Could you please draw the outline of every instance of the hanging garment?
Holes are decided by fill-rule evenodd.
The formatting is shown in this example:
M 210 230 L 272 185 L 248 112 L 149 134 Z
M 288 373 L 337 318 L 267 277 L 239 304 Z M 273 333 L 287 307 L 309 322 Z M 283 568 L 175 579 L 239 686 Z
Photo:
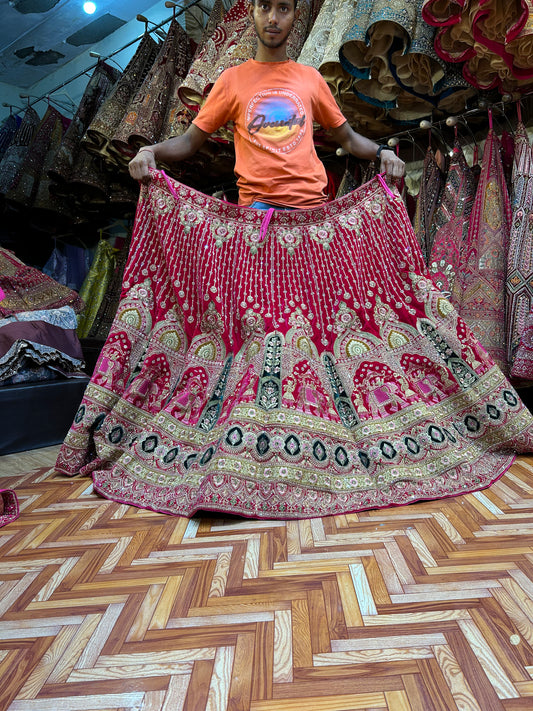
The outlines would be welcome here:
M 460 308 L 462 299 L 461 284 L 457 280 L 457 276 L 461 269 L 467 242 L 470 217 L 475 198 L 476 180 L 474 172 L 468 165 L 460 146 L 457 141 L 454 148 L 441 198 L 434 215 L 435 232 L 429 259 L 429 268 L 434 284 L 451 302 L 455 308 Z
M 531 0 L 514 0 L 508 3 L 497 0 L 480 0 L 445 2 L 438 0 L 423 0 L 422 16 L 427 23 L 438 28 L 435 38 L 435 52 L 447 62 L 462 63 L 462 73 L 466 80 L 476 88 L 487 90 L 499 87 L 502 92 L 516 90 L 531 83 L 533 72 L 531 65 L 531 49 L 533 41 L 533 26 L 531 22 L 531 13 L 533 6 Z
M 343 174 L 337 193 L 336 198 L 340 198 L 356 189 L 358 187 L 359 183 L 355 178 L 351 171 L 347 167 Z
M 341 65 L 339 61 L 339 51 L 345 31 L 353 22 L 356 5 L 352 0 L 325 0 L 304 44 L 298 58 L 298 62 L 311 66 L 318 70 L 324 77 L 336 99 L 342 101 L 343 94 L 350 89 L 354 79 Z
M 505 289 L 511 215 L 511 207 L 503 172 L 498 139 L 493 129 L 491 115 L 489 132 L 485 143 L 481 171 L 468 231 L 468 240 L 466 244 L 458 288 L 462 295 L 459 313 L 504 373 L 509 374 L 506 343 L 505 312 Z
M 515 131 L 515 154 L 512 172 L 512 215 L 509 250 L 507 257 L 506 298 L 507 333 L 508 343 L 507 357 L 511 366 L 525 328 L 526 317 L 533 307 L 533 151 L 524 125 L 520 120 Z
M 122 74 L 113 87 L 88 127 L 82 141 L 88 151 L 98 153 L 113 162 L 113 156 L 110 152 L 110 143 L 114 134 L 127 112 L 128 106 L 135 96 L 147 74 L 153 65 L 160 48 L 157 42 L 146 31 L 139 43 L 136 51 Z
M 14 137 L 22 120 L 18 115 L 9 114 L 9 115 L 2 123 L 0 127 L 0 160 L 1 160 Z
M 118 125 L 111 142 L 111 149 L 118 162 L 124 163 L 132 158 L 140 146 L 158 143 L 167 110 L 168 100 L 171 95 L 176 73 L 183 78 L 190 63 L 190 50 L 188 37 L 179 23 L 174 19 L 170 25 L 166 38 L 160 49 L 158 54 L 135 96 L 130 103 L 126 114 Z
M 109 333 L 117 311 L 121 296 L 123 276 L 128 257 L 131 240 L 131 232 L 124 241 L 115 257 L 115 268 L 108 286 L 88 334 L 88 338 L 99 341 L 103 344 Z
M 66 223 L 71 217 L 71 204 L 65 198 L 56 194 L 50 189 L 53 182 L 49 175 L 62 142 L 71 120 L 63 117 L 61 122 L 56 122 L 51 134 L 46 154 L 44 158 L 36 193 L 29 216 L 32 226 L 37 229 L 53 234 L 56 228 Z
M 189 516 L 201 509 L 280 519 L 320 516 L 449 496 L 486 487 L 505 472 L 513 460 L 513 451 L 530 451 L 533 446 L 533 417 L 444 296 L 431 283 L 401 198 L 378 177 L 340 199 L 311 210 L 263 211 L 224 203 L 153 171 L 151 184 L 142 188 L 120 306 L 90 383 L 57 459 L 56 469 L 69 475 L 92 472 L 95 489 L 110 499 L 163 512 Z
M 60 284 L 66 287 L 68 278 L 67 273 L 68 269 L 67 258 L 61 248 L 55 245 L 47 261 L 42 269 L 43 273 L 47 275 Z
M 31 207 L 36 197 L 41 176 L 50 144 L 58 130 L 62 134 L 66 119 L 59 111 L 49 105 L 46 111 L 35 131 L 25 157 L 6 195 L 7 200 L 19 206 Z
M 5 152 L 0 163 L 0 193 L 5 194 L 10 188 L 27 154 L 29 146 L 40 120 L 38 114 L 32 107 L 28 106 L 26 110 L 22 121 L 8 148 Z
M 224 8 L 222 0 L 215 0 L 212 7 L 208 20 L 199 39 L 196 50 L 187 71 L 174 78 L 172 95 L 169 98 L 166 115 L 163 124 L 160 139 L 162 141 L 175 136 L 181 135 L 186 131 L 194 117 L 195 113 L 192 109 L 185 106 L 179 94 L 180 88 L 191 66 L 204 50 L 207 43 L 213 35 L 223 19 L 224 13 Z
M 245 0 L 236 0 L 230 9 L 224 16 L 213 33 L 207 39 L 204 46 L 195 58 L 178 92 L 179 97 L 185 106 L 197 112 L 213 82 L 212 73 L 220 57 L 226 57 L 228 62 L 241 36 L 249 25 L 248 9 L 249 3 Z
M 83 303 L 76 292 L 57 282 L 42 271 L 25 264 L 7 249 L 0 248 L 0 287 L 6 296 L 0 301 L 0 317 L 10 316 L 21 312 L 46 309 L 54 309 L 69 305 L 77 312 L 83 310 Z
M 339 49 L 340 64 L 354 77 L 354 85 L 359 95 L 366 96 L 368 100 L 386 108 L 394 108 L 394 103 L 402 88 L 408 88 L 418 95 L 433 95 L 444 76 L 444 64 L 434 51 L 433 42 L 434 30 L 420 19 L 422 0 L 409 0 L 403 3 L 392 3 L 388 0 L 360 0 L 355 4 L 352 20 L 346 28 Z
M 95 255 L 88 274 L 84 281 L 79 293 L 85 304 L 85 308 L 79 316 L 77 331 L 79 338 L 87 337 L 99 309 L 115 268 L 115 256 L 118 251 L 105 239 L 100 239 L 97 246 Z
M 19 515 L 19 509 L 17 497 L 13 490 L 0 489 L 0 528 L 17 519 Z
M 58 192 L 68 194 L 68 183 L 72 177 L 72 173 L 77 161 L 83 135 L 101 105 L 120 75 L 119 70 L 99 60 L 89 80 L 77 110 L 64 136 L 51 168 L 48 172 L 49 176 L 55 183 L 54 189 Z
M 434 215 L 440 200 L 446 174 L 441 168 L 433 149 L 430 144 L 426 151 L 423 167 L 423 171 L 415 216 L 414 229 L 426 264 L 429 260 L 432 248 L 435 231 Z

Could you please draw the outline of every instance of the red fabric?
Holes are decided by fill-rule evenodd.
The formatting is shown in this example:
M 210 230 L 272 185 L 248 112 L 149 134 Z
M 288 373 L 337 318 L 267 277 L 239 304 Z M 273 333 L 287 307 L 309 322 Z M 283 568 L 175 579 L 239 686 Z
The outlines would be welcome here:
M 4 291 L 4 296 L 0 302 L 0 317 L 11 315 L 26 311 L 44 310 L 58 308 L 69 305 L 78 313 L 84 308 L 84 303 L 79 297 L 78 293 L 59 283 L 39 270 L 24 263 L 9 250 L 0 248 L 0 288 Z
M 500 155 L 498 138 L 490 127 L 484 149 L 482 167 L 470 220 L 461 272 L 458 276 L 458 290 L 461 295 L 458 311 L 483 345 L 505 373 L 509 373 L 506 344 L 505 289 L 511 215 L 511 208 Z
M 456 495 L 488 486 L 510 467 L 515 452 L 532 450 L 533 418 L 503 375 L 429 278 L 402 200 L 377 177 L 345 196 L 314 210 L 266 212 L 223 203 L 154 172 L 151 185 L 142 189 L 118 313 L 55 467 L 66 474 L 92 473 L 96 490 L 112 499 L 163 512 L 189 516 L 202 509 L 281 519 L 311 517 Z
M 19 507 L 16 495 L 12 490 L 0 490 L 0 528 L 17 519 L 19 515 Z

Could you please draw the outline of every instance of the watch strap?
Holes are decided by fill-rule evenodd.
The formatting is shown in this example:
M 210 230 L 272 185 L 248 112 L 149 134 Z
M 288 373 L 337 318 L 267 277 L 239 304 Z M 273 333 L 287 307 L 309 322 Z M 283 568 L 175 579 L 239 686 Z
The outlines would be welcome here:
M 375 160 L 378 160 L 380 157 L 383 150 L 391 150 L 391 148 L 386 144 L 380 144 L 378 147 Z

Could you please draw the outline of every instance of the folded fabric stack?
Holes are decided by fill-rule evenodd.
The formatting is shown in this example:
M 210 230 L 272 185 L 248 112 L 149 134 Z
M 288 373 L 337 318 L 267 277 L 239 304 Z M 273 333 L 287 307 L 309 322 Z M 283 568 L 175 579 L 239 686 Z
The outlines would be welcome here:
M 83 355 L 77 332 L 77 314 L 83 307 L 83 303 L 76 292 L 58 283 L 34 267 L 26 265 L 8 250 L 0 248 L 0 386 L 24 382 L 32 382 L 58 378 L 62 375 L 68 377 L 85 377 Z

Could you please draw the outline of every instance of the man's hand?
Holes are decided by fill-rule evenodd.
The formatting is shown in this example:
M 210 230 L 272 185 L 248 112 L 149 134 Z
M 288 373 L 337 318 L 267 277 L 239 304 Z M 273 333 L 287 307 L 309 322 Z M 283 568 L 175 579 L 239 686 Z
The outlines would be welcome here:
M 401 179 L 405 174 L 405 164 L 403 160 L 398 157 L 393 149 L 384 149 L 381 151 L 380 158 L 380 172 L 385 173 L 388 180 L 395 181 Z
M 155 156 L 152 147 L 144 147 L 138 150 L 136 155 L 129 163 L 128 167 L 131 177 L 145 184 L 149 183 L 151 179 L 149 171 L 150 168 L 156 169 L 157 168 Z

